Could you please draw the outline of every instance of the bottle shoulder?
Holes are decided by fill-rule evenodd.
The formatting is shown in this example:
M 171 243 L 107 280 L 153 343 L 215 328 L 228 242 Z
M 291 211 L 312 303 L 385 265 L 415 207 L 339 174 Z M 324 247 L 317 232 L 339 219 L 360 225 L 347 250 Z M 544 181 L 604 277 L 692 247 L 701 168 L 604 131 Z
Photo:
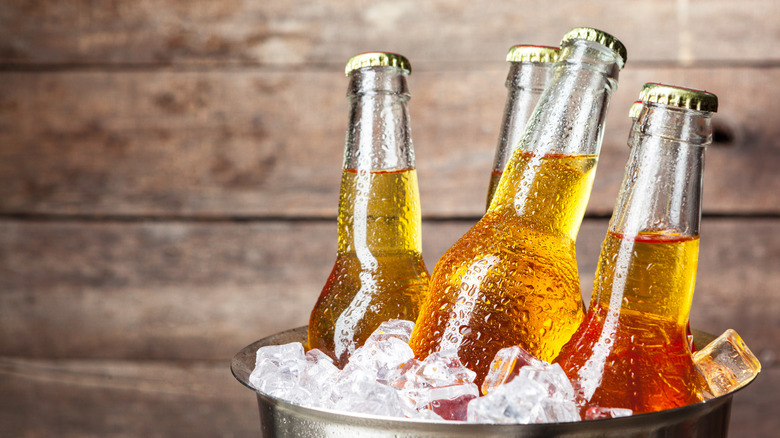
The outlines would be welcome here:
M 488 213 L 478 222 L 445 253 L 438 265 L 449 265 L 452 270 L 465 269 L 469 266 L 485 265 L 489 269 L 493 271 L 499 270 L 512 271 L 523 265 L 526 268 L 533 266 L 537 269 L 550 265 L 550 276 L 571 275 L 572 268 L 576 276 L 576 260 L 574 242 L 567 236 L 547 230 L 535 229 L 518 216 L 503 216 L 496 213 Z M 564 270 L 557 274 L 552 267 L 557 267 Z

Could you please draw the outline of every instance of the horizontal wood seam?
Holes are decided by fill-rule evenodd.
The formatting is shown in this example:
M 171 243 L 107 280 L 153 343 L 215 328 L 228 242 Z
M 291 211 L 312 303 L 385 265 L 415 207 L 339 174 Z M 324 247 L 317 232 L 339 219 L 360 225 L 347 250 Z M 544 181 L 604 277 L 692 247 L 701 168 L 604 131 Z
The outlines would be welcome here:
M 125 72 L 240 72 L 258 70 L 273 72 L 320 71 L 326 72 L 343 69 L 343 63 L 308 62 L 304 64 L 279 64 L 247 61 L 183 62 L 134 62 L 56 63 L 29 63 L 9 61 L 0 59 L 0 73 L 6 72 L 21 73 L 53 73 L 90 72 L 95 71 L 120 73 Z M 702 68 L 720 68 L 727 69 L 736 68 L 769 69 L 780 67 L 780 60 L 765 59 L 763 60 L 703 60 L 690 63 L 682 63 L 677 61 L 657 60 L 633 61 L 628 68 L 679 68 L 683 69 Z M 462 63 L 454 63 L 419 60 L 414 71 L 433 71 L 446 70 L 451 71 L 484 69 L 485 63 L 478 63 L 482 68 L 465 67 Z M 496 60 L 495 65 L 504 65 L 500 60 Z
M 150 215 L 128 214 L 73 214 L 51 213 L 0 213 L 0 221 L 53 222 L 72 223 L 76 222 L 97 223 L 132 223 L 155 222 L 204 223 L 259 223 L 282 222 L 302 223 L 307 222 L 331 222 L 337 220 L 336 216 L 301 216 L 269 215 L 200 215 L 160 214 Z M 716 213 L 710 212 L 702 215 L 702 219 L 739 219 L 762 220 L 780 219 L 780 213 L 760 213 L 754 214 L 749 212 L 735 213 Z M 455 215 L 441 216 L 437 215 L 427 216 L 423 215 L 423 221 L 437 223 L 476 221 L 481 217 L 466 215 L 461 216 Z M 596 220 L 609 219 L 612 215 L 604 214 L 587 214 L 584 219 Z

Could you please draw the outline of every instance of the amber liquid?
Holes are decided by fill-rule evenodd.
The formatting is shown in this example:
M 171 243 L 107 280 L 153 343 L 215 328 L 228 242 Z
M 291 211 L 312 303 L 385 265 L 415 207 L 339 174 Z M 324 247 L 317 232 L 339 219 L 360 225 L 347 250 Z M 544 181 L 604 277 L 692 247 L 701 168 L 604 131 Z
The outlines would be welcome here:
M 547 155 L 539 156 L 517 150 L 496 193 L 496 201 L 484 217 L 447 251 L 436 266 L 432 277 L 430 294 L 422 309 L 410 343 L 418 358 L 423 358 L 435 351 L 456 350 L 463 364 L 477 373 L 477 385 L 481 383 L 497 350 L 508 346 L 519 345 L 541 359 L 551 361 L 576 330 L 584 315 L 576 263 L 574 242 L 589 194 L 596 163 L 596 156 Z
M 593 406 L 627 408 L 637 413 L 649 412 L 677 407 L 701 401 L 700 391 L 704 384 L 692 361 L 686 330 L 695 280 L 699 238 L 651 233 L 642 233 L 632 238 L 609 232 L 604 243 L 597 271 L 593 299 L 584 323 L 556 359 L 570 378 L 579 382 L 584 409 Z
M 503 171 L 493 170 L 491 174 L 486 204 L 486 210 L 490 208 L 491 203 L 497 189 L 500 180 L 503 173 Z
M 338 223 L 338 254 L 334 267 L 311 314 L 308 335 L 309 348 L 318 348 L 330 355 L 343 367 L 349 356 L 383 322 L 393 318 L 412 320 L 417 318 L 421 302 L 427 294 L 429 277 L 421 255 L 421 228 L 419 194 L 415 169 L 389 172 L 381 171 L 368 172 L 345 169 L 342 177 Z

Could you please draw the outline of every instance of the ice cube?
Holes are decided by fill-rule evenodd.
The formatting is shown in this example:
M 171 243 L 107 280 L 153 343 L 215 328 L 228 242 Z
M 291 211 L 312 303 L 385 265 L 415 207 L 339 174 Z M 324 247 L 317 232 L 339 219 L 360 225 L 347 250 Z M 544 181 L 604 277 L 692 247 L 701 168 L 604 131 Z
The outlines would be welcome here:
M 415 385 L 414 378 L 415 380 L 415 375 L 422 362 L 416 359 L 412 358 L 399 367 L 394 369 L 389 372 L 387 380 L 387 384 L 398 389 L 402 389 L 408 386 L 410 387 Z
M 499 350 L 491 363 L 490 369 L 486 377 L 483 382 L 481 389 L 483 394 L 487 394 L 498 386 L 508 382 L 517 375 L 519 369 L 527 365 L 540 365 L 544 362 L 539 360 L 522 348 L 518 346 L 513 346 Z
M 703 348 L 692 355 L 694 361 L 699 371 L 704 377 L 708 384 L 711 396 L 715 397 L 729 393 L 749 383 L 761 371 L 761 364 L 745 344 L 739 335 L 733 329 L 728 329 L 720 336 Z
M 585 413 L 585 420 L 589 420 L 609 418 L 615 418 L 629 416 L 633 415 L 633 411 L 630 409 L 620 408 L 616 408 L 598 407 L 594 406 L 587 409 Z
M 476 384 L 472 383 L 460 384 L 434 388 L 427 388 L 421 392 L 426 399 L 426 410 L 431 410 L 445 420 L 464 421 L 467 419 L 467 407 L 470 401 L 479 396 L 479 391 Z
M 305 353 L 305 358 L 308 364 L 317 364 L 315 365 L 324 364 L 329 364 L 335 366 L 332 358 L 325 353 L 320 350 L 315 348 L 310 350 Z
M 544 417 L 542 421 L 536 421 L 542 423 L 550 423 L 571 422 L 580 421 L 581 417 L 579 413 L 579 409 L 573 400 L 567 400 L 553 398 L 544 400 L 540 404 Z
M 279 398 L 286 399 L 289 392 L 293 390 L 298 384 L 299 375 L 296 373 L 282 372 L 278 366 L 269 361 L 265 361 L 255 367 L 250 375 L 249 380 L 250 384 L 257 390 L 263 393 Z
M 264 361 L 269 361 L 277 365 L 301 362 L 306 360 L 303 345 L 299 342 L 287 343 L 289 344 L 264 346 L 259 348 L 256 353 L 256 358 L 255 367 L 259 366 Z
M 306 352 L 306 366 L 299 380 L 299 384 L 301 388 L 307 391 L 310 395 L 309 399 L 304 401 L 304 405 L 312 407 L 330 407 L 330 401 L 333 388 L 333 383 L 337 380 L 340 371 L 331 358 L 323 352 L 317 349 L 313 349 Z
M 467 421 L 481 423 L 510 423 L 515 422 L 514 419 L 508 417 L 505 413 L 510 402 L 503 394 L 503 391 L 494 391 L 484 396 L 473 400 L 467 405 Z
M 572 384 L 563 370 L 558 364 L 550 364 L 540 361 L 539 365 L 531 365 L 520 368 L 516 377 L 522 377 L 536 382 L 543 386 L 547 391 L 547 396 L 553 399 L 574 401 L 575 392 Z
M 570 382 L 559 366 L 546 364 L 540 361 L 541 365 L 531 365 L 520 368 L 513 379 L 490 390 L 488 394 L 469 403 L 467 416 L 468 420 L 483 423 L 519 423 L 523 424 L 580 421 L 580 415 L 574 400 L 574 391 Z
M 345 368 L 340 374 L 338 379 L 335 383 L 331 397 L 334 409 L 350 413 L 358 413 L 396 417 L 402 417 L 406 415 L 400 397 L 394 388 L 377 382 L 372 373 L 356 366 L 349 369 Z
M 479 392 L 475 383 L 466 383 L 439 387 L 420 387 L 409 385 L 405 388 L 399 390 L 399 393 L 409 406 L 418 411 L 429 410 L 433 411 L 438 415 L 445 419 L 462 421 L 466 421 L 466 408 L 469 402 L 479 396 Z
M 272 396 L 294 402 L 302 398 L 306 398 L 307 394 L 301 391 L 299 384 L 300 377 L 303 373 L 306 366 L 306 361 L 302 344 L 297 342 L 288 344 L 269 346 L 259 348 L 256 354 L 256 365 L 249 378 L 250 384 L 258 390 Z
M 356 350 L 350 357 L 345 369 L 359 367 L 373 374 L 374 379 L 382 383 L 387 383 L 391 377 L 395 375 L 404 363 L 414 358 L 414 354 L 408 343 L 396 337 L 390 337 L 382 340 L 370 339 L 361 347 Z
M 406 343 L 410 341 L 411 334 L 414 328 L 414 322 L 405 320 L 392 319 L 382 323 L 370 336 L 367 341 L 371 340 L 380 341 L 392 338 L 396 338 L 401 340 Z
M 441 418 L 453 420 L 466 420 L 466 407 L 469 401 L 479 396 L 478 387 L 473 382 L 477 374 L 464 367 L 460 360 L 455 352 L 432 353 L 423 362 L 412 358 L 402 365 L 388 380 L 388 384 L 399 390 L 399 394 L 407 407 L 418 412 L 418 414 L 411 413 L 410 417 L 419 417 L 419 413 L 425 411 L 431 411 Z
M 465 367 L 460 360 L 455 351 L 447 351 L 443 352 L 435 352 L 429 355 L 422 363 L 415 373 L 415 377 L 417 385 L 432 387 L 439 387 L 459 384 L 472 383 L 476 377 L 476 373 Z
M 538 383 L 524 378 L 516 378 L 511 381 L 498 387 L 486 395 L 471 401 L 467 409 L 467 420 L 482 423 L 519 423 L 526 424 L 540 421 L 544 416 L 541 403 L 547 396 L 547 389 Z

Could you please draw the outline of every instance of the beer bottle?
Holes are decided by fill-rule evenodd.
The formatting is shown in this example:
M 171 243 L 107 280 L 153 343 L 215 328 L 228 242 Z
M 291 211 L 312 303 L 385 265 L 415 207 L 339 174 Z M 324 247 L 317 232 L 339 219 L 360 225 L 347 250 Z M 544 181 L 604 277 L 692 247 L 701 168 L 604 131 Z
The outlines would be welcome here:
M 640 113 L 643 108 L 643 102 L 640 100 L 638 100 L 633 102 L 633 103 L 629 110 L 629 116 L 632 120 L 632 124 L 629 130 L 629 135 L 627 143 L 629 148 L 633 147 L 633 142 L 636 138 L 633 133 L 636 122 Z M 686 332 L 687 338 L 691 351 L 697 351 L 694 338 L 690 326 L 689 321 L 686 325 Z
M 392 318 L 416 320 L 421 302 L 428 292 L 429 275 L 422 258 L 420 201 L 407 103 L 410 96 L 406 78 L 412 70 L 408 60 L 401 55 L 383 52 L 357 54 L 349 60 L 345 70 L 349 80 L 347 96 L 350 106 L 339 201 L 338 224 L 338 248 L 336 262 L 311 313 L 308 331 L 308 348 L 318 348 L 330 355 L 343 367 L 352 352 L 383 322 Z
M 625 48 L 615 37 L 592 28 L 576 28 L 565 35 L 550 84 L 542 94 L 519 145 L 507 166 L 489 209 L 481 219 L 443 255 L 434 269 L 429 296 L 423 305 L 410 341 L 411 347 L 419 358 L 436 351 L 455 350 L 465 365 L 477 373 L 476 383 L 480 385 L 496 352 L 505 347 L 518 345 L 542 360 L 551 361 L 576 330 L 584 315 L 575 255 L 575 239 L 581 223 L 591 188 L 602 137 L 602 129 L 609 99 L 617 84 L 617 75 L 626 58 Z
M 510 48 L 505 59 L 511 64 L 505 84 L 508 91 L 499 138 L 488 190 L 486 208 L 489 208 L 498 183 L 511 156 L 519 143 L 528 120 L 552 75 L 552 68 L 557 58 L 559 49 L 555 47 L 524 45 L 515 45 Z
M 572 380 L 578 381 L 580 400 L 585 409 L 594 406 L 632 409 L 636 414 L 672 408 L 702 401 L 701 390 L 706 387 L 692 360 L 686 333 L 697 268 L 701 206 L 701 188 L 705 146 L 711 142 L 711 114 L 717 110 L 717 98 L 714 94 L 678 87 L 649 83 L 642 88 L 640 95 L 643 105 L 629 141 L 632 145 L 621 188 L 600 255 L 591 303 L 583 324 L 564 347 L 556 360 Z

